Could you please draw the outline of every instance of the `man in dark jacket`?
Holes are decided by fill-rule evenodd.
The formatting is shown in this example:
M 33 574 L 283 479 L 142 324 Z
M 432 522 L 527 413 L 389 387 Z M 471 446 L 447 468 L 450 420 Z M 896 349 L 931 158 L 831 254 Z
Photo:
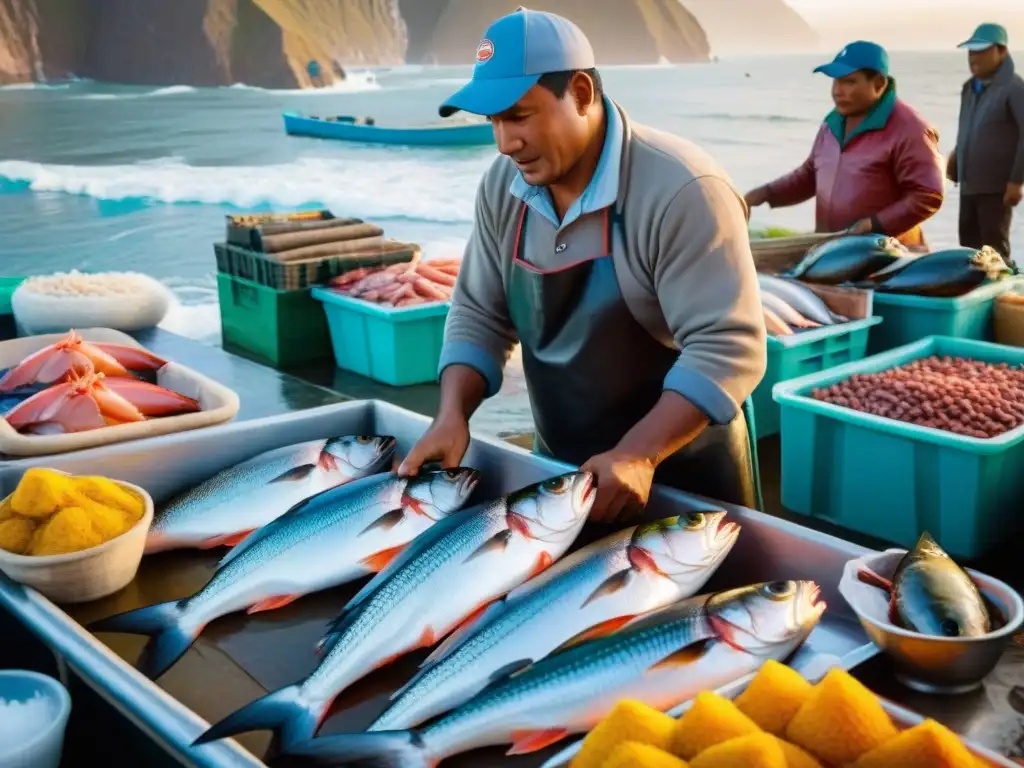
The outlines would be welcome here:
M 956 151 L 950 156 L 947 169 L 950 180 L 960 185 L 960 205 L 959 232 L 961 245 L 976 248 L 988 245 L 1010 259 L 1010 227 L 1013 208 L 1021 202 L 1024 182 L 1024 80 L 1015 73 L 1013 61 L 1007 50 L 1008 38 L 1005 28 L 995 24 L 981 24 L 970 39 L 958 46 L 967 50 L 972 77 L 963 85 Z

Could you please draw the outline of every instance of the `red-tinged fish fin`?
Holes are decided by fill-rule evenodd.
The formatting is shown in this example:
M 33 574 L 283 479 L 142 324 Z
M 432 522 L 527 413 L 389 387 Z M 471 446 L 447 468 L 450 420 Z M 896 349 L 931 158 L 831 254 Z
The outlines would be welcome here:
M 553 559 L 549 553 L 545 551 L 539 555 L 529 578 L 533 578 L 543 572 L 552 565 Z
M 529 539 L 534 538 L 529 526 L 527 519 L 521 515 L 510 510 L 506 515 L 507 524 L 509 529 L 516 532 Z
M 598 586 L 590 596 L 581 604 L 581 609 L 604 596 L 614 594 L 626 586 L 630 581 L 633 571 L 627 568 L 620 571 L 612 575 Z
M 492 552 L 504 552 L 513 533 L 506 529 L 499 532 L 487 540 L 466 558 L 464 562 L 468 563 L 478 557 L 484 556 Z
M 400 503 L 403 509 L 408 509 L 413 512 L 427 518 L 428 516 L 424 509 L 421 501 L 413 497 L 403 494 Z
M 270 483 L 296 482 L 304 480 L 308 478 L 316 468 L 316 464 L 305 464 L 293 468 L 270 481 Z
M 206 540 L 197 547 L 200 549 L 210 549 L 222 546 L 232 547 L 239 544 L 252 533 L 254 529 L 247 530 L 213 537 Z
M 390 511 L 382 515 L 371 523 L 362 531 L 357 535 L 361 536 L 371 531 L 379 528 L 386 531 L 392 529 L 405 518 L 405 511 L 401 507 Z
M 382 550 L 359 561 L 373 572 L 379 572 L 383 570 L 405 549 L 407 545 L 400 545 L 388 549 Z
M 437 635 L 431 626 L 426 626 L 420 636 L 419 643 L 415 648 L 416 649 L 432 647 L 437 641 Z
M 553 653 L 562 651 L 590 640 L 610 635 L 616 632 L 635 618 L 633 614 L 610 619 L 595 625 L 577 634 L 559 646 Z
M 327 451 L 323 451 L 320 455 L 317 464 L 320 468 L 326 471 L 336 471 L 339 467 L 336 457 Z
M 246 612 L 249 614 L 278 609 L 288 605 L 298 599 L 301 595 L 281 595 L 267 598 L 249 607 Z
M 860 581 L 869 585 L 874 586 L 889 592 L 893 592 L 893 585 L 891 580 L 882 577 L 867 567 L 862 567 L 858 572 L 857 576 Z
M 678 650 L 651 666 L 648 671 L 652 671 L 689 666 L 704 656 L 708 649 L 709 645 L 709 641 L 700 641 Z
M 567 729 L 549 729 L 537 731 L 516 731 L 511 734 L 513 744 L 506 754 L 508 756 L 527 754 L 539 751 L 560 741 L 570 734 Z

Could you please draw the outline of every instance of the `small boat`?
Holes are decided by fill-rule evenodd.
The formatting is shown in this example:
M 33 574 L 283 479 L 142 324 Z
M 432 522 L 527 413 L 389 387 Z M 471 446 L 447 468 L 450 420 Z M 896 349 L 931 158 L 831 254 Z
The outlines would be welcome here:
M 436 125 L 401 127 L 379 126 L 370 118 L 348 116 L 326 117 L 307 116 L 288 112 L 283 114 L 286 133 L 290 135 L 369 143 L 380 143 L 396 145 L 435 146 L 451 147 L 456 146 L 475 146 L 494 144 L 493 132 L 490 123 L 454 123 L 447 125 Z

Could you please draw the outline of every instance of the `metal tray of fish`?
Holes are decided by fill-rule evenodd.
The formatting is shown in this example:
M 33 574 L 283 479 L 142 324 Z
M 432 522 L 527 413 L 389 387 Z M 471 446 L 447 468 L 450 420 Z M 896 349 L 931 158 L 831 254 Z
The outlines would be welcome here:
M 91 635 L 82 626 L 114 614 L 190 595 L 207 584 L 221 555 L 216 551 L 180 550 L 146 556 L 133 584 L 112 597 L 63 610 L 31 590 L 0 580 L 0 603 L 19 617 L 107 698 L 187 763 L 202 766 L 262 765 L 253 755 L 265 755 L 271 734 L 258 731 L 193 748 L 190 743 L 214 723 L 257 698 L 306 676 L 316 665 L 315 647 L 329 622 L 361 586 L 361 582 L 310 595 L 284 608 L 257 614 L 236 613 L 211 622 L 192 647 L 155 685 L 133 668 L 146 639 L 122 634 Z M 12 490 L 23 471 L 31 466 L 46 466 L 76 474 L 100 474 L 145 487 L 158 503 L 226 468 L 276 447 L 343 434 L 393 435 L 402 456 L 430 424 L 427 418 L 381 401 L 354 401 L 195 432 L 170 435 L 139 444 L 114 446 L 55 457 L 6 462 L 0 470 L 0 496 Z M 844 564 L 870 550 L 771 516 L 656 486 L 644 516 L 654 519 L 691 511 L 722 509 L 743 528 L 736 545 L 702 592 L 779 579 L 811 579 L 818 583 L 829 609 L 804 646 L 803 653 L 837 656 L 845 669 L 853 667 L 878 653 L 837 591 Z M 483 474 L 470 503 L 486 500 L 568 470 L 567 466 L 490 437 L 474 437 L 464 462 Z M 342 693 L 320 735 L 364 730 L 384 709 L 391 694 L 410 678 L 426 654 L 420 651 L 374 672 Z M 445 761 L 445 766 L 538 766 L 558 751 L 558 745 L 530 755 L 507 758 L 504 749 L 477 750 Z M 611 532 L 587 530 L 580 538 L 579 545 Z

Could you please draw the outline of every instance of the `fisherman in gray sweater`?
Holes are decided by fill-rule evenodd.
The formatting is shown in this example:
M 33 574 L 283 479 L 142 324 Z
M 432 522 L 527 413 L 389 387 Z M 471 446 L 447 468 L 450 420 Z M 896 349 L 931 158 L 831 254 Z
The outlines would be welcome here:
M 646 504 L 653 481 L 750 507 L 754 502 L 751 461 L 742 404 L 762 378 L 766 363 L 766 334 L 742 199 L 718 165 L 692 143 L 632 122 L 603 92 L 591 46 L 577 25 L 557 15 L 520 9 L 492 23 L 478 47 L 472 80 L 441 106 L 442 117 L 462 110 L 490 117 L 500 155 L 485 174 L 477 193 L 474 226 L 453 296 L 440 363 L 441 403 L 432 425 L 398 470 L 407 475 L 433 459 L 451 467 L 461 462 L 469 441 L 468 420 L 483 399 L 499 392 L 504 365 L 519 342 L 536 428 L 536 450 L 595 473 L 598 491 L 591 518 L 608 523 L 635 515 Z
M 956 150 L 950 156 L 947 169 L 948 179 L 960 185 L 960 208 L 959 229 L 961 245 L 977 249 L 987 244 L 1009 260 L 1011 255 L 1010 228 L 1013 210 L 1022 200 L 1024 185 L 1024 80 L 1014 72 L 1014 63 L 1007 49 L 1009 36 L 1003 26 L 987 23 L 979 26 L 971 38 L 958 46 L 967 50 L 972 77 L 963 85 Z

